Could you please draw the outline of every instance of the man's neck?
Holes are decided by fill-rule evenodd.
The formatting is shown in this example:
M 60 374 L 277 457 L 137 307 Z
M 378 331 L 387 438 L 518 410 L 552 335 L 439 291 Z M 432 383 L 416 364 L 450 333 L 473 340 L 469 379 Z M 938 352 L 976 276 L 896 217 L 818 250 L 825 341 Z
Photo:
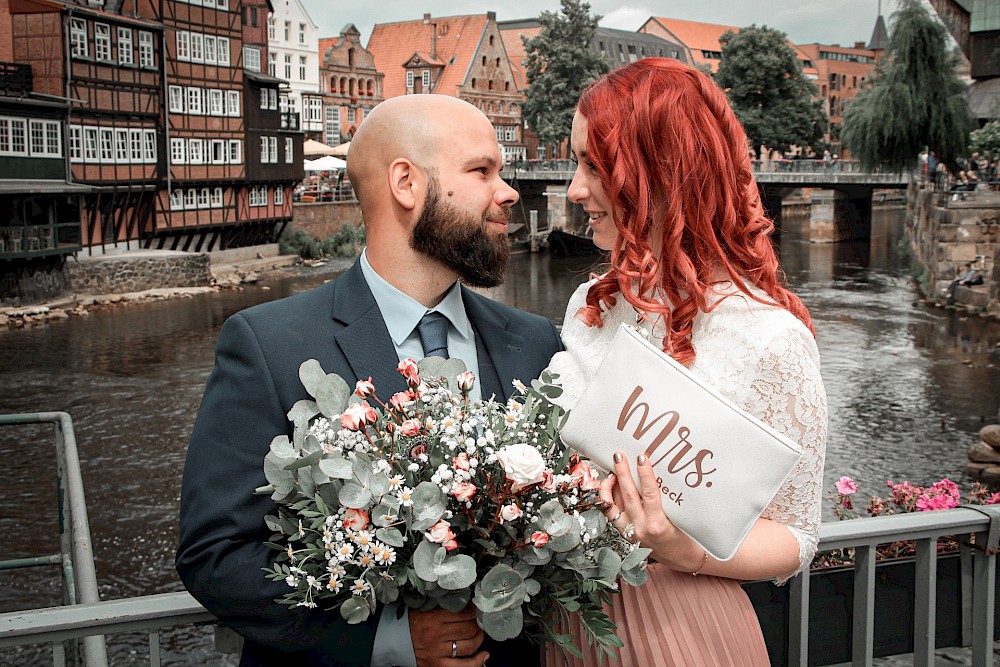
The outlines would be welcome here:
M 381 278 L 394 287 L 428 308 L 432 308 L 438 304 L 452 287 L 458 278 L 456 273 L 437 262 L 415 252 L 407 246 L 405 251 L 380 247 L 373 247 L 369 245 L 366 251 L 368 262 Z

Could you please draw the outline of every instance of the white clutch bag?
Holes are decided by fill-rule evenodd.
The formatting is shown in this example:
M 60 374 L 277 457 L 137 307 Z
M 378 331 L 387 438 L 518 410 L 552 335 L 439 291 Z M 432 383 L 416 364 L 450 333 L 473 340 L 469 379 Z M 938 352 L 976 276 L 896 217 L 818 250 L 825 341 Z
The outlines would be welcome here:
M 660 486 L 663 509 L 673 523 L 717 560 L 730 560 L 802 454 L 798 445 L 738 407 L 649 342 L 636 328 L 622 324 L 611 348 L 561 430 L 561 440 L 607 470 L 613 470 L 613 452 L 621 450 L 629 455 L 634 476 L 636 456 L 643 454 L 650 458 Z

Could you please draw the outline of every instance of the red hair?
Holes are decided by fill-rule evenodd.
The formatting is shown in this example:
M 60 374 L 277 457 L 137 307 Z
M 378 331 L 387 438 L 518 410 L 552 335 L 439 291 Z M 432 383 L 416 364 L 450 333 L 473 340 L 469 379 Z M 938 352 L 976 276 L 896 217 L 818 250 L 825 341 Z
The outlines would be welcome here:
M 809 313 L 799 298 L 780 285 L 778 261 L 769 237 L 775 227 L 765 214 L 756 182 L 753 178 L 746 135 L 723 93 L 709 77 L 673 59 L 646 58 L 614 71 L 590 85 L 581 96 L 577 111 L 588 120 L 587 153 L 612 204 L 612 217 L 619 233 L 611 254 L 611 269 L 588 289 L 587 304 L 577 314 L 588 326 L 602 326 L 601 308 L 614 306 L 618 292 L 639 311 L 661 316 L 668 327 L 663 350 L 685 366 L 693 362 L 696 354 L 690 338 L 696 313 L 711 311 L 707 297 L 716 267 L 722 267 L 739 290 L 761 303 L 770 303 L 753 295 L 746 283 L 753 284 L 801 320 L 815 334 Z M 658 288 L 673 308 L 651 296 Z M 650 239 L 658 236 L 659 254 L 655 255 Z

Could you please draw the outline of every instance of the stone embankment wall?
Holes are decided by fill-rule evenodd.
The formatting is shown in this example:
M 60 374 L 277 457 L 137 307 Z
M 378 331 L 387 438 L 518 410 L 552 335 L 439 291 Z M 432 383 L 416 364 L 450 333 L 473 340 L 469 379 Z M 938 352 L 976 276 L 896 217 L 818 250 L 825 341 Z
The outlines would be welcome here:
M 359 204 L 355 202 L 324 202 L 322 203 L 295 203 L 294 208 L 294 217 L 288 228 L 292 230 L 303 230 L 316 239 L 324 239 L 338 231 L 345 224 L 351 224 L 358 228 L 362 223 L 362 217 Z
M 211 284 L 210 259 L 208 253 L 190 253 L 175 251 L 146 251 L 129 253 L 128 258 L 115 256 L 82 257 L 78 260 L 70 259 L 66 265 L 70 291 L 79 294 L 112 294 L 143 291 L 157 288 L 207 286 Z
M 968 263 L 979 269 L 984 277 L 985 285 L 956 290 L 956 297 L 978 312 L 1000 317 L 1000 192 L 982 191 L 966 194 L 966 199 L 955 199 L 953 194 L 935 191 L 926 183 L 915 181 L 909 187 L 906 224 L 916 258 L 925 269 L 926 275 L 922 283 L 928 297 L 939 298 L 941 286 L 945 286 L 955 277 L 958 266 Z

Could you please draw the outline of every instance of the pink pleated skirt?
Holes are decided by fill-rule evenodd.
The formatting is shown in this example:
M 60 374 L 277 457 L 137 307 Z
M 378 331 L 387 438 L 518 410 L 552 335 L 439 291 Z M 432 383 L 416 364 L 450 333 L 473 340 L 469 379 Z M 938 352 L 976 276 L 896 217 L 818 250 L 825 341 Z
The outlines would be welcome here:
M 621 593 L 613 597 L 613 605 L 605 609 L 617 626 L 617 632 L 625 644 L 618 652 L 618 662 L 605 659 L 602 664 L 614 667 L 766 667 L 770 664 L 759 623 L 751 602 L 737 580 L 677 572 L 654 562 L 649 567 L 649 581 L 641 587 L 622 586 Z M 574 635 L 585 659 L 569 658 L 569 667 L 598 667 L 597 650 L 589 645 L 578 620 L 574 616 L 570 628 L 560 630 Z M 567 664 L 559 650 L 549 644 L 544 649 L 542 667 L 561 667 Z

